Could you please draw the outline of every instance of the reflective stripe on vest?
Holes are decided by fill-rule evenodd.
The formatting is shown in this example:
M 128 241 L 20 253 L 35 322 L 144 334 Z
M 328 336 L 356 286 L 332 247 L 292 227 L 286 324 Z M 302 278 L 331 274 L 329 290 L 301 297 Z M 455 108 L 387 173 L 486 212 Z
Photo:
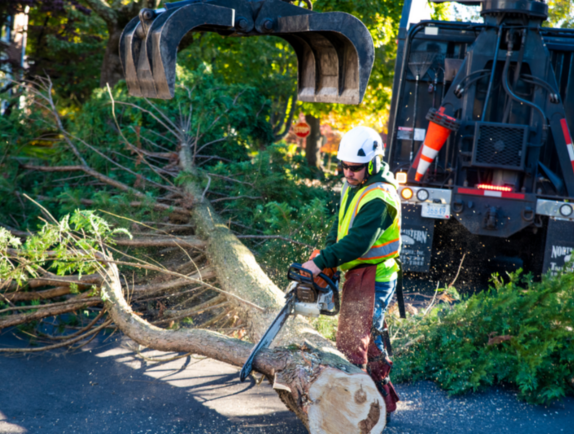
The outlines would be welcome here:
M 383 244 L 377 245 L 372 246 L 371 249 L 362 257 L 358 259 L 362 260 L 384 259 L 398 252 L 400 247 L 400 240 L 399 238 Z

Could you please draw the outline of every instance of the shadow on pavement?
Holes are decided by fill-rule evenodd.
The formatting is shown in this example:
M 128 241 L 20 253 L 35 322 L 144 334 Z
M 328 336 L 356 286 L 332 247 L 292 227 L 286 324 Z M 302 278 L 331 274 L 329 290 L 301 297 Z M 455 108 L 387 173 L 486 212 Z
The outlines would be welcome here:
M 224 433 L 303 434 L 307 432 L 299 420 L 286 409 L 266 382 L 256 387 L 254 382 L 239 383 L 237 369 L 228 365 L 208 359 L 185 358 L 165 363 L 147 363 L 133 357 L 133 353 L 120 345 L 122 338 L 113 338 L 104 343 L 101 337 L 99 342 L 82 351 L 71 353 L 65 351 L 0 357 L 0 370 L 2 374 L 0 400 L 0 433 L 154 433 L 195 433 L 199 434 Z M 9 332 L 4 332 L 0 338 L 1 347 L 23 345 Z M 147 356 L 170 357 L 164 353 L 146 352 Z
M 134 342 L 115 334 L 110 340 L 102 336 L 90 346 L 75 352 L 57 351 L 26 355 L 0 356 L 0 433 L 118 433 L 256 434 L 303 434 L 307 432 L 301 422 L 285 408 L 266 381 L 259 386 L 254 383 L 239 383 L 237 368 L 209 359 L 188 357 L 163 363 L 148 363 L 136 357 L 126 345 Z M 528 434 L 572 433 L 574 420 L 574 398 L 569 398 L 548 407 L 530 405 L 517 401 L 515 391 L 499 388 L 486 392 L 450 398 L 433 383 L 421 382 L 413 384 L 398 384 L 397 389 L 402 400 L 385 434 L 515 433 Z M 8 330 L 0 334 L 0 347 L 12 347 L 27 345 Z M 144 355 L 167 358 L 170 354 L 146 350 Z

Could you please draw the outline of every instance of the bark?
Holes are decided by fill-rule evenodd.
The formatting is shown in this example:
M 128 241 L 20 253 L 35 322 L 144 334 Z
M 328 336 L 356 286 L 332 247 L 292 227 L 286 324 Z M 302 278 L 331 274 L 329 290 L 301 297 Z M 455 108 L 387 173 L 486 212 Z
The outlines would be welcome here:
M 310 127 L 310 133 L 306 140 L 306 158 L 309 166 L 319 168 L 321 167 L 320 151 L 322 138 L 320 130 L 320 119 L 312 115 L 306 115 L 305 118 Z
M 206 245 L 204 241 L 192 236 L 182 236 L 180 237 L 153 237 L 140 239 L 136 238 L 132 239 L 116 239 L 115 243 L 120 246 L 139 247 L 165 247 L 178 246 L 195 249 L 200 251 L 204 249 Z
M 10 293 L 4 294 L 4 298 L 13 302 L 29 301 L 36 300 L 46 300 L 51 298 L 60 297 L 68 294 L 72 292 L 70 286 L 61 286 L 51 289 L 42 291 L 26 292 L 20 292 Z

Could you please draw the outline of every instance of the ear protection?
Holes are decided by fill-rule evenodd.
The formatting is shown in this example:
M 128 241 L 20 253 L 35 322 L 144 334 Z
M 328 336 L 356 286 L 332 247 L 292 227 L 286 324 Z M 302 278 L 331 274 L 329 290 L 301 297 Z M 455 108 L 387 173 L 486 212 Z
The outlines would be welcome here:
M 368 175 L 370 176 L 378 173 L 381 169 L 382 164 L 380 155 L 375 155 L 375 157 L 369 162 L 368 169 Z M 373 150 L 376 150 L 380 145 L 376 142 L 378 141 L 374 141 L 373 144 Z

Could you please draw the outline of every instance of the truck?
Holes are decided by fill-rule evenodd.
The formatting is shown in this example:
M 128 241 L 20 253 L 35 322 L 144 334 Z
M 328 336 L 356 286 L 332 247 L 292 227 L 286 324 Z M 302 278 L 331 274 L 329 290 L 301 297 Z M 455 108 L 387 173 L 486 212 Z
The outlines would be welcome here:
M 399 191 L 402 203 L 402 261 L 404 270 L 420 276 L 444 276 L 446 267 L 455 268 L 465 256 L 466 280 L 482 281 L 494 271 L 502 272 L 520 269 L 538 276 L 548 272 L 555 273 L 569 266 L 574 244 L 574 151 L 571 132 L 574 128 L 574 30 L 547 27 L 548 4 L 533 0 L 511 0 L 457 1 L 462 4 L 480 6 L 481 22 L 461 22 L 430 20 L 412 22 L 412 16 L 420 11 L 419 0 L 405 0 L 400 26 L 385 158 L 400 184 Z

